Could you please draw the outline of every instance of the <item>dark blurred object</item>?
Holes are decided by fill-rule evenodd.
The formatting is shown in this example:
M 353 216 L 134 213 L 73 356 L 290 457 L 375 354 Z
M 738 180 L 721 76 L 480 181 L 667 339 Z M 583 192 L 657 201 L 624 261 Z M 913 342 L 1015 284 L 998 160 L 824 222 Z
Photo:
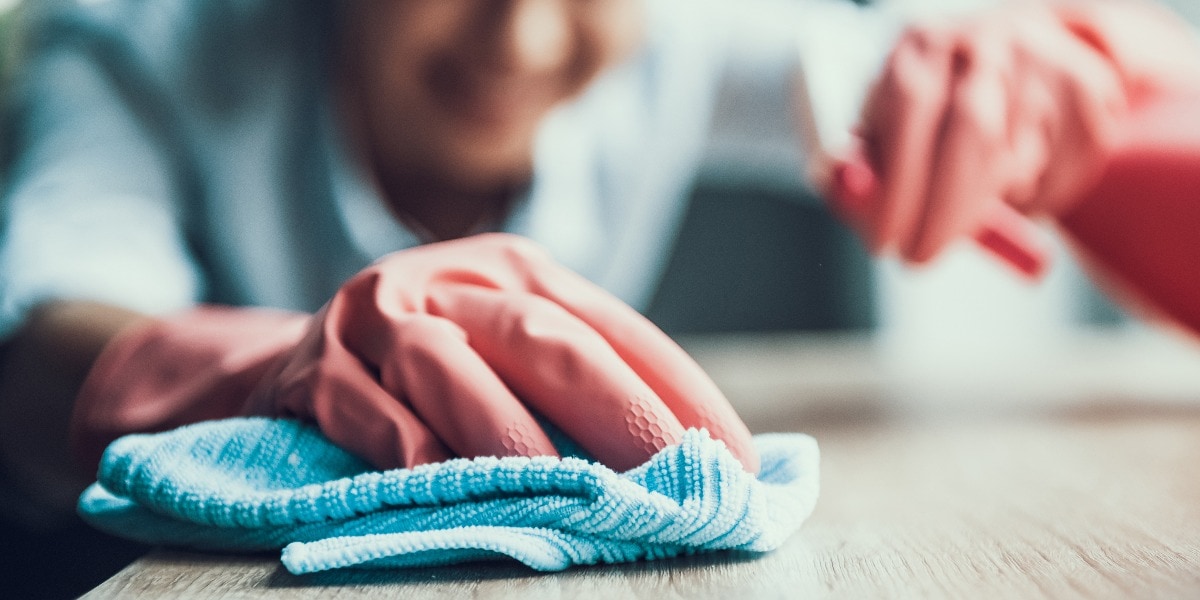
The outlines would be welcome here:
M 146 552 L 149 548 L 101 534 L 81 522 L 73 526 L 51 532 L 31 532 L 11 523 L 0 524 L 0 537 L 3 541 L 0 553 L 0 587 L 5 597 L 28 600 L 76 598 L 98 585 Z
M 31 600 L 76 598 L 101 583 L 147 551 L 148 547 L 100 533 L 84 523 L 78 517 L 59 515 L 52 519 L 48 517 L 10 485 L 0 472 L 0 597 Z
M 682 226 L 667 270 L 646 314 L 670 334 L 743 331 L 800 330 L 818 331 L 865 329 L 875 326 L 873 277 L 869 257 L 852 233 L 837 221 L 818 199 L 778 190 L 730 189 L 708 186 L 698 189 Z
M 25 600 L 77 598 L 105 580 L 148 550 L 145 546 L 118 539 L 96 531 L 73 515 L 49 515 L 49 509 L 15 489 L 0 469 L 0 597 Z M 19 10 L 0 11 L 0 91 L 6 88 L 16 50 L 14 27 L 20 15 Z

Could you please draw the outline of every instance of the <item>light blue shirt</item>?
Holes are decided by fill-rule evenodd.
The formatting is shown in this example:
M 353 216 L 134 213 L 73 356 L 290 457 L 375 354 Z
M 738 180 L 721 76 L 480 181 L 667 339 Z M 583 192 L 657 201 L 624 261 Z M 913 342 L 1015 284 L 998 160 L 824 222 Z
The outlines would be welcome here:
M 18 326 L 30 308 L 49 299 L 91 299 L 159 315 L 205 302 L 315 310 L 350 276 L 382 255 L 419 244 L 418 238 L 389 215 L 375 188 L 350 159 L 332 119 L 324 61 L 335 2 L 315 0 L 80 0 L 53 3 L 31 16 L 30 50 L 16 91 L 10 140 L 12 151 L 3 200 L 4 233 L 0 250 L 0 338 Z M 555 110 L 544 122 L 536 142 L 534 178 L 529 193 L 499 228 L 540 241 L 561 262 L 640 308 L 661 272 L 701 157 L 720 83 L 730 69 L 763 74 L 772 93 L 786 94 L 797 24 L 815 16 L 810 2 L 714 3 L 692 0 L 647 0 L 647 43 L 634 60 L 602 76 L 581 98 Z

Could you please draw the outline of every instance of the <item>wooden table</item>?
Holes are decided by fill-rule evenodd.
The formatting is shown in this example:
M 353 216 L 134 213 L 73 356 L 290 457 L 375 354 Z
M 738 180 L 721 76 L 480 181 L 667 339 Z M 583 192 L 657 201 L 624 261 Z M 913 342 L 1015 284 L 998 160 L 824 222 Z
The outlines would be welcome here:
M 793 336 L 695 339 L 686 344 L 728 392 L 754 430 L 803 430 L 816 436 L 822 447 L 822 498 L 810 522 L 780 550 L 765 556 L 726 553 L 652 563 L 584 568 L 544 576 L 508 562 L 391 572 L 348 571 L 298 577 L 286 573 L 275 556 L 239 557 L 156 550 L 90 593 L 87 598 L 152 597 L 209 598 L 576 598 L 812 598 L 964 598 L 1079 598 L 1200 597 L 1200 354 L 1195 348 L 1148 343 L 1125 335 L 1076 336 L 1021 364 L 995 364 L 985 371 L 912 378 L 887 350 L 860 338 Z

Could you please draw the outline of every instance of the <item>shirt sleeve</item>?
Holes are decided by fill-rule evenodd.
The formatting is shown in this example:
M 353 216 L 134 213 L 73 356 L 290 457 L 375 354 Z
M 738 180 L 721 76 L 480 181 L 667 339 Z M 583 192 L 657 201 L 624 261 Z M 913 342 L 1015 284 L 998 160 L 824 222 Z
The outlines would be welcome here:
M 153 93 L 136 85 L 139 73 L 104 54 L 103 45 L 66 42 L 44 44 L 32 50 L 20 79 L 11 114 L 10 155 L 0 207 L 0 339 L 12 333 L 38 304 L 55 299 L 87 299 L 154 314 L 185 308 L 200 296 L 200 277 L 187 249 L 178 202 L 180 185 L 173 173 L 180 156 L 168 149 L 162 136 L 156 135 L 147 101 Z

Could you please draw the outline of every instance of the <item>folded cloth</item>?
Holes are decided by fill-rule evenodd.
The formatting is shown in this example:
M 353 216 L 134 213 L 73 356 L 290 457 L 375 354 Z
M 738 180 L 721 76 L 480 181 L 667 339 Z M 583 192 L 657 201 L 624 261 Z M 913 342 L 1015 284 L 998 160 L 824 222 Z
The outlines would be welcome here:
M 766 552 L 782 544 L 810 514 L 818 495 L 818 452 L 815 440 L 800 434 L 759 435 L 754 439 L 762 460 L 759 476 L 748 474 L 720 441 L 712 440 L 704 430 L 688 430 L 680 444 L 662 450 L 641 466 L 621 474 L 586 459 L 549 457 L 456 459 L 414 468 L 379 472 L 327 440 L 312 426 L 291 420 L 243 418 L 204 422 L 164 433 L 125 436 L 108 446 L 96 482 L 82 494 L 78 508 L 83 518 L 101 530 L 147 543 L 229 551 L 254 551 L 283 548 L 282 563 L 295 575 L 344 567 L 409 567 L 511 557 L 537 570 L 554 571 L 573 565 L 622 562 L 725 549 Z

